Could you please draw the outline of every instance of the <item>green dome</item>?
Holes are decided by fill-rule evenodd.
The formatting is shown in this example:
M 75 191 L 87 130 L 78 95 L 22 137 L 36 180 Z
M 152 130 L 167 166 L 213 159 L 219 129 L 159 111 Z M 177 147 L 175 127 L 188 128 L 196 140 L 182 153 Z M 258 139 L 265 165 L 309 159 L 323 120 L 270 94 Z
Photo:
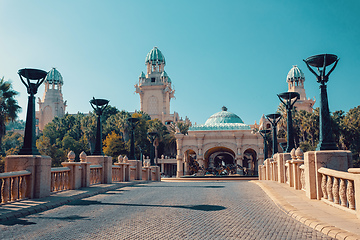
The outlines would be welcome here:
M 163 63 L 165 64 L 165 58 L 163 54 L 161 52 L 157 47 L 154 47 L 147 55 L 145 61 L 145 63 L 150 63 L 148 62 L 156 63 L 154 62 Z
M 229 112 L 228 112 L 226 107 L 223 107 L 221 112 L 216 113 L 211 116 L 205 123 L 205 125 L 211 125 L 223 123 L 244 123 L 240 117 L 233 113 Z
M 189 130 L 192 131 L 207 131 L 232 130 L 249 130 L 251 129 L 249 125 L 244 124 L 244 123 L 240 117 L 233 113 L 229 112 L 228 112 L 226 107 L 223 107 L 221 112 L 216 113 L 211 116 L 204 124 L 191 126 Z

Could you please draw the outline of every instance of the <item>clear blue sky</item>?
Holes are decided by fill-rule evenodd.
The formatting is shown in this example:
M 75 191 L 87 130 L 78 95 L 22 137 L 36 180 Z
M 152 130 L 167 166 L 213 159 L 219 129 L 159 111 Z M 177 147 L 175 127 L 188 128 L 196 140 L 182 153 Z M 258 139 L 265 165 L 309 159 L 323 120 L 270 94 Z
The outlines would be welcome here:
M 240 116 L 246 124 L 252 124 L 260 119 L 261 115 L 275 112 L 279 103 L 276 93 L 287 91 L 286 76 L 292 65 L 298 65 L 306 75 L 305 85 L 307 97 L 316 97 L 319 101 L 319 85 L 302 60 L 315 54 L 332 53 L 340 57 L 339 64 L 330 77 L 328 88 L 330 110 L 348 110 L 360 104 L 360 84 L 358 73 L 360 66 L 360 1 L 355 0 L 341 1 L 330 0 L 272 1 L 229 1 L 186 1 L 136 1 L 126 0 L 112 1 L 68 0 L 56 1 L 0 0 L 0 75 L 13 82 L 14 89 L 21 94 L 17 99 L 23 110 L 19 118 L 25 119 L 28 95 L 17 74 L 19 68 L 36 68 L 48 71 L 53 67 L 57 67 L 64 79 L 63 94 L 68 103 L 67 112 L 72 113 L 92 111 L 89 101 L 92 97 L 109 99 L 112 106 L 129 111 L 140 109 L 139 96 L 134 93 L 139 74 L 146 70 L 144 61 L 147 53 L 156 45 L 166 57 L 166 71 L 174 84 L 176 99 L 171 101 L 171 111 L 177 111 L 183 117 L 188 116 L 192 122 L 203 123 L 224 105 L 232 112 Z M 44 90 L 43 85 L 36 96 L 41 98 Z

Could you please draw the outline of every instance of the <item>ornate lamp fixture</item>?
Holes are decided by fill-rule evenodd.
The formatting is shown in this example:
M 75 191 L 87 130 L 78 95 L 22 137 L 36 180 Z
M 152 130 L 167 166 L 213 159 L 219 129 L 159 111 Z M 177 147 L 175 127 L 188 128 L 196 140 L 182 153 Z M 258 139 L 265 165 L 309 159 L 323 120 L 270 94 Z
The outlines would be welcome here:
M 271 131 L 267 129 L 263 129 L 259 131 L 260 135 L 263 137 L 264 143 L 264 159 L 265 161 L 268 157 L 267 139 L 268 135 Z
M 41 155 L 36 147 L 36 142 L 35 119 L 35 95 L 37 92 L 38 88 L 43 82 L 47 76 L 47 72 L 42 70 L 34 69 L 25 69 L 27 68 L 18 70 L 19 76 L 22 82 L 26 87 L 29 95 L 28 100 L 26 123 L 24 137 L 24 144 L 19 153 L 19 155 Z M 26 83 L 23 78 L 26 78 Z M 35 82 L 29 82 L 31 81 L 37 81 Z
M 95 149 L 92 155 L 103 155 L 102 148 L 102 133 L 101 116 L 103 113 L 104 109 L 108 106 L 109 100 L 103 99 L 95 99 L 94 96 L 92 100 L 90 100 L 90 103 L 93 109 L 94 109 L 97 116 L 97 125 L 96 140 Z
M 300 94 L 296 92 L 285 92 L 277 95 L 279 99 L 283 104 L 285 107 L 287 111 L 287 147 L 285 151 L 285 152 L 290 153 L 291 150 L 295 147 L 294 140 L 293 132 L 292 117 L 291 111 L 296 101 L 300 98 Z
M 281 118 L 281 115 L 278 113 L 274 113 L 276 114 L 267 114 L 266 117 L 270 122 L 272 124 L 273 130 L 273 155 L 278 152 L 277 135 L 277 128 L 276 130 L 277 124 Z
M 337 150 L 337 147 L 333 138 L 329 108 L 328 101 L 326 86 L 325 84 L 329 81 L 329 76 L 335 68 L 339 60 L 338 56 L 331 54 L 322 54 L 318 55 L 312 56 L 303 61 L 307 64 L 308 69 L 317 77 L 317 82 L 320 83 L 320 127 L 319 142 L 317 150 Z M 325 71 L 327 66 L 332 65 L 330 64 L 334 64 L 330 71 L 326 75 Z M 318 73 L 317 73 L 309 66 L 315 67 Z
M 139 120 L 139 118 L 135 118 L 131 117 L 132 118 L 128 118 L 127 120 L 130 124 L 131 130 L 131 136 L 130 143 L 131 141 L 130 148 L 130 154 L 129 158 L 132 160 L 136 160 L 135 153 L 134 138 L 135 134 L 134 132 L 136 124 Z
M 155 152 L 155 148 L 153 144 L 158 134 L 156 131 L 151 131 L 153 132 L 149 132 L 148 135 L 150 139 L 151 146 L 150 147 L 150 165 L 152 166 L 156 165 L 154 164 Z

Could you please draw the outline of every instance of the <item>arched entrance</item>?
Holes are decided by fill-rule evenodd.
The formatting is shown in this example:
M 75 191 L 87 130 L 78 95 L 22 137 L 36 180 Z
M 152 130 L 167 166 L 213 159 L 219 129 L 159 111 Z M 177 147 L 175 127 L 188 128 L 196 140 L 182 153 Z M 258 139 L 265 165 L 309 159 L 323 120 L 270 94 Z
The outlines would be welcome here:
M 235 174 L 236 172 L 236 168 L 237 168 L 235 160 L 235 153 L 231 149 L 224 147 L 216 147 L 209 149 L 204 155 L 205 161 L 207 164 L 205 169 L 207 173 L 211 173 L 217 175 L 224 175 Z
M 196 159 L 196 154 L 194 150 L 188 149 L 190 150 L 185 151 L 185 175 L 192 175 L 198 172 L 199 168 L 200 168 L 199 164 Z
M 247 175 L 257 175 L 257 170 L 258 166 L 257 159 L 257 154 L 255 150 L 251 149 L 246 149 L 243 155 L 243 160 L 244 174 Z

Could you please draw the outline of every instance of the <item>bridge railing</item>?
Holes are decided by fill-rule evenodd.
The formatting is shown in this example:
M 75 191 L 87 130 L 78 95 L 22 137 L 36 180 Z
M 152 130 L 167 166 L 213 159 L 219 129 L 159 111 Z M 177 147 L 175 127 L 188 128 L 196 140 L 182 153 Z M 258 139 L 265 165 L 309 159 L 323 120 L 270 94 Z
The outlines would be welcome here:
M 307 197 L 311 199 L 317 199 L 340 209 L 356 214 L 360 219 L 360 168 L 351 168 L 351 152 L 339 150 L 329 151 L 315 151 L 305 153 L 305 159 L 303 158 L 304 154 L 299 147 L 297 150 L 293 149 L 290 153 L 277 153 L 271 158 L 265 160 L 263 165 L 259 165 L 259 180 L 271 180 L 286 184 L 290 187 L 295 189 L 304 191 Z
M 40 198 L 49 196 L 51 193 L 68 190 L 77 189 L 95 184 L 106 184 L 114 182 L 122 182 L 134 180 L 160 181 L 160 172 L 158 166 L 143 166 L 140 160 L 130 160 L 126 157 L 119 156 L 117 163 L 112 164 L 112 157 L 104 156 L 87 156 L 84 151 L 80 155 L 80 162 L 75 162 L 75 153 L 71 150 L 68 155 L 68 161 L 60 163 L 64 166 L 62 167 L 51 168 L 51 158 L 47 156 L 35 155 L 37 156 L 23 155 L 13 155 L 5 157 L 5 173 L 0 173 L 0 185 L 1 189 L 0 196 L 0 202 L 5 203 L 26 198 Z
M 0 182 L 1 190 L 0 195 L 1 203 L 4 203 L 11 202 L 27 198 L 30 196 L 30 189 L 31 187 L 29 183 L 29 179 L 31 175 L 30 171 L 23 170 L 25 171 L 8 172 L 4 173 L 0 173 Z
M 69 181 L 70 168 L 66 167 L 57 167 L 55 168 L 51 168 L 51 187 L 50 191 L 52 192 L 56 192 L 60 191 L 69 190 L 70 188 L 70 179 Z
M 100 165 L 91 165 L 90 168 L 90 185 L 92 185 L 102 183 L 103 167 Z
M 355 190 L 356 186 L 360 191 L 359 186 L 359 175 L 352 173 L 333 170 L 322 167 L 318 171 L 321 175 L 321 185 L 322 195 L 321 200 L 331 205 L 334 205 L 339 208 L 355 213 L 358 208 L 360 208 L 360 205 L 356 207 L 356 203 Z

